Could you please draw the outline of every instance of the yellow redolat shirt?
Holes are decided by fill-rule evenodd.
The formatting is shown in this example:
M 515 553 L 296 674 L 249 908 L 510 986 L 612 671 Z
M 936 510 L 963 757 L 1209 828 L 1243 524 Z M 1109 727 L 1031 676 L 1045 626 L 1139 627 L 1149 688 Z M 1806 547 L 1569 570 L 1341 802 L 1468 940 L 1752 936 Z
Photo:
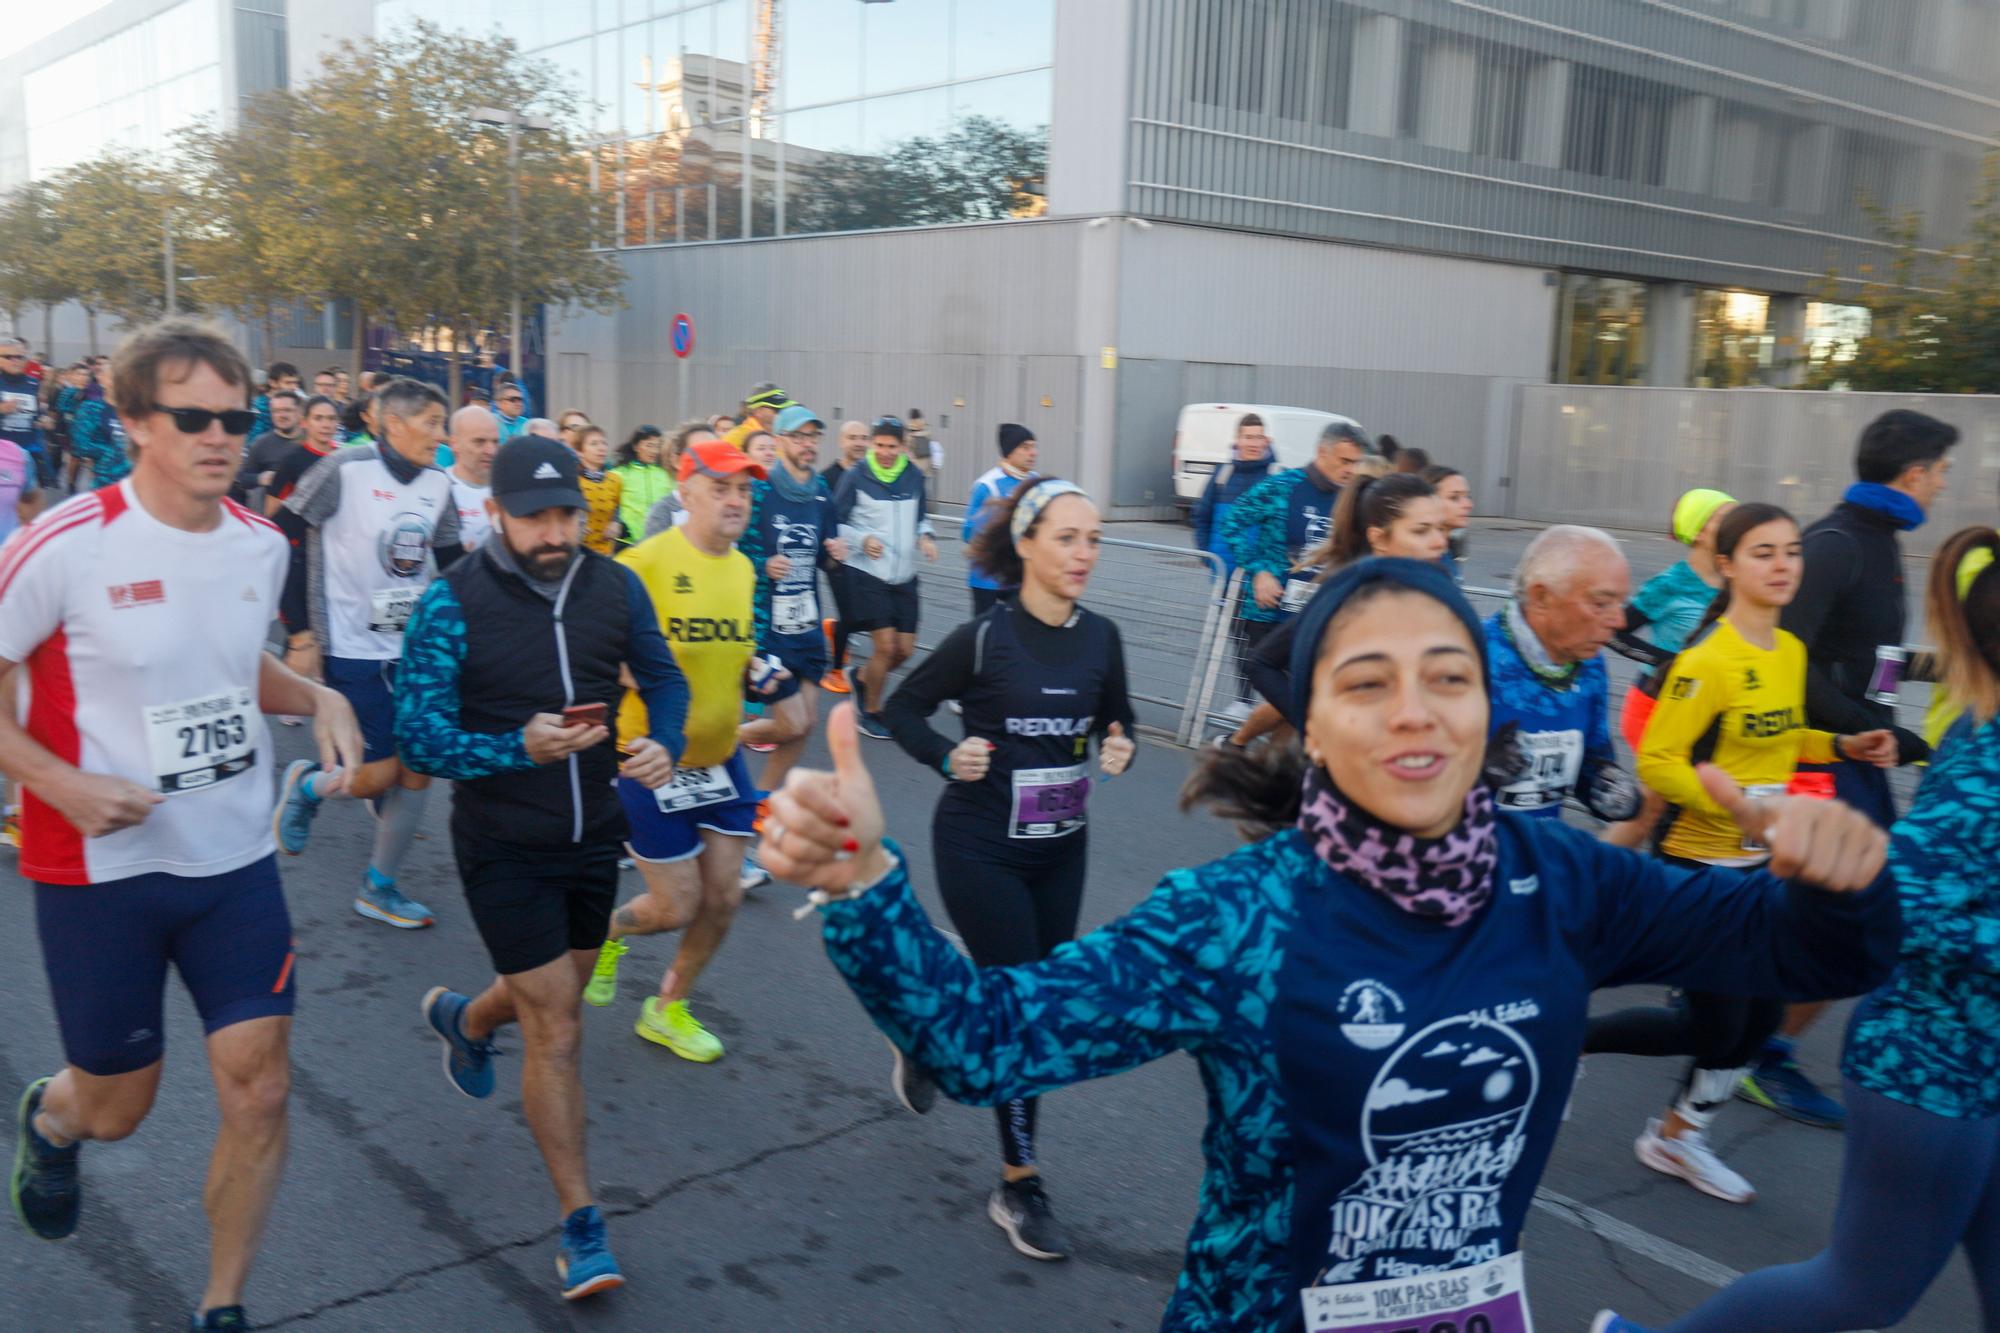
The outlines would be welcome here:
M 1753 795 L 1781 795 L 1799 762 L 1824 763 L 1836 759 L 1832 734 L 1805 727 L 1806 650 L 1798 637 L 1777 629 L 1774 648 L 1767 651 L 1748 643 L 1724 617 L 1676 657 L 1644 733 L 1636 764 L 1639 779 L 1681 810 L 1661 849 L 1669 855 L 1707 861 L 1739 861 L 1767 854 L 1708 798 L 1695 772 L 1695 748 L 1712 731 L 1712 753 L 1706 756 Z
M 690 543 L 681 528 L 673 528 L 619 554 L 618 561 L 636 571 L 650 594 L 663 634 L 690 688 L 683 768 L 706 767 L 722 763 L 735 752 L 744 699 L 743 685 L 746 669 L 755 647 L 753 612 L 755 576 L 750 560 L 733 548 L 719 558 L 703 554 Z M 639 695 L 628 690 L 619 708 L 618 736 L 621 746 L 647 733 L 647 712 Z

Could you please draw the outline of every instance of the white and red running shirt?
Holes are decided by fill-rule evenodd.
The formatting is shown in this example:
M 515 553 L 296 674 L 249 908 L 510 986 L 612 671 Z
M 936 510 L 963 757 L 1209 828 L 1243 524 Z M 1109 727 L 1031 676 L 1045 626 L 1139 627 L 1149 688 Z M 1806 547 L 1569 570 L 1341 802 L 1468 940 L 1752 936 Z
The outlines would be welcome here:
M 166 796 L 141 824 L 88 840 L 29 789 L 24 789 L 20 872 L 31 880 L 56 884 L 99 884 L 151 872 L 208 877 L 250 864 L 273 852 L 271 743 L 257 697 L 265 639 L 284 583 L 290 548 L 274 524 L 227 499 L 219 526 L 201 534 L 169 527 L 143 511 L 129 480 L 64 502 L 18 533 L 0 551 L 0 658 L 25 663 L 30 681 L 26 730 L 57 757 L 87 773 L 121 776 Z

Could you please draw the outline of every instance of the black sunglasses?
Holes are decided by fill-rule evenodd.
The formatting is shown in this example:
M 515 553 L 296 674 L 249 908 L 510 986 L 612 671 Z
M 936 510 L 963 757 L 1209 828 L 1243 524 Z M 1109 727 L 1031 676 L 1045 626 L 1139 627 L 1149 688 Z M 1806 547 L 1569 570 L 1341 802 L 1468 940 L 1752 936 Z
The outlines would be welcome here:
M 211 423 L 219 421 L 225 433 L 234 436 L 246 436 L 256 422 L 256 414 L 249 409 L 234 409 L 216 412 L 205 409 L 168 406 L 154 403 L 152 409 L 171 417 L 177 429 L 183 434 L 196 435 L 203 433 Z

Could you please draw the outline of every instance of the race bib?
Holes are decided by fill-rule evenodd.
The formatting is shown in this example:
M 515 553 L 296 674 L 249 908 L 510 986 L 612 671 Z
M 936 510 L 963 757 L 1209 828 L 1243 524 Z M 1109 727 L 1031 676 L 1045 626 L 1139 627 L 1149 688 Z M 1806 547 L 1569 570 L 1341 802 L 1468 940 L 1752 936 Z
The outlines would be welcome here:
M 1009 831 L 1010 838 L 1042 838 L 1062 836 L 1083 827 L 1091 783 L 1082 764 L 1062 767 L 1016 770 L 1012 776 L 1013 816 Z
M 379 590 L 372 594 L 368 628 L 371 632 L 400 634 L 404 631 L 422 594 L 423 588 L 411 586 Z
M 1751 800 L 1764 800 L 1787 796 L 1790 784 L 1754 784 L 1744 787 L 1744 795 Z M 1747 832 L 1742 836 L 1741 847 L 1744 852 L 1769 852 L 1769 846 Z
M 37 403 L 34 395 L 15 391 L 0 392 L 0 428 L 12 431 L 27 431 L 34 427 Z
M 1307 1333 L 1533 1333 L 1525 1290 L 1522 1256 L 1518 1251 L 1493 1261 L 1459 1269 L 1411 1277 L 1306 1289 L 1302 1294 Z
M 145 707 L 144 724 L 154 784 L 161 793 L 171 795 L 202 789 L 251 771 L 257 761 L 254 746 L 256 702 L 251 687 L 243 686 L 175 703 Z
M 1561 804 L 1574 787 L 1579 776 L 1584 755 L 1584 739 L 1582 731 L 1571 729 L 1561 731 L 1519 732 L 1517 738 L 1525 763 L 1523 774 L 1498 792 L 1498 802 L 1504 809 L 1533 810 Z
M 771 629 L 773 633 L 783 635 L 801 634 L 818 628 L 819 619 L 815 593 L 811 588 L 800 591 L 773 595 L 771 605 Z
M 1282 610 L 1289 613 L 1302 609 L 1310 600 L 1317 587 L 1316 582 L 1310 578 L 1293 577 L 1288 580 L 1285 586 L 1281 603 Z
M 656 801 L 662 812 L 673 814 L 730 802 L 738 798 L 738 788 L 724 763 L 704 768 L 678 769 L 669 783 L 655 790 Z

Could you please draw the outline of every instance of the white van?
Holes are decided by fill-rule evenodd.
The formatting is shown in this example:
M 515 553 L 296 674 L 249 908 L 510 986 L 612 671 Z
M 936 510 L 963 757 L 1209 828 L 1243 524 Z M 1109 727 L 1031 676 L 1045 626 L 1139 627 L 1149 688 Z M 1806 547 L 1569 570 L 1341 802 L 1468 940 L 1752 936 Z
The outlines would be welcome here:
M 1288 469 L 1304 466 L 1312 457 L 1319 438 L 1328 425 L 1343 424 L 1359 429 L 1358 424 L 1346 417 L 1324 411 L 1283 406 L 1250 404 L 1189 404 L 1180 410 L 1173 447 L 1175 502 L 1189 507 L 1198 499 L 1217 467 L 1231 459 L 1237 423 L 1246 414 L 1254 413 L 1262 419 L 1273 446 L 1277 467 Z

